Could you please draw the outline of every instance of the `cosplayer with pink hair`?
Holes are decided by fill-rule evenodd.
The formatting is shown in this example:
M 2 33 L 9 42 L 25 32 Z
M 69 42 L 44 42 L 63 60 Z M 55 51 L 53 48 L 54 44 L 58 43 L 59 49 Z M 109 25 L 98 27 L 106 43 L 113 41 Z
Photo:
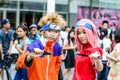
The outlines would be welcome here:
M 103 68 L 102 62 L 101 59 L 102 53 L 102 49 L 101 49 L 98 41 L 98 37 L 96 29 L 96 27 L 93 22 L 88 19 L 82 19 L 76 23 L 75 33 L 75 37 L 77 45 L 78 50 L 77 53 L 78 51 L 75 61 L 75 67 L 74 71 L 73 80 L 94 80 L 96 79 L 96 75 L 97 71 L 101 71 Z

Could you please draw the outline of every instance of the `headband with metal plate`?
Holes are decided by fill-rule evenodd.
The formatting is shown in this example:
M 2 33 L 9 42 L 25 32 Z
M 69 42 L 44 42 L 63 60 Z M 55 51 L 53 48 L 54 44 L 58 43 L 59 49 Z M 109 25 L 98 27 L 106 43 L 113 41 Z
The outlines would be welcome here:
M 76 27 L 83 27 L 83 26 L 93 31 L 92 25 L 88 23 L 84 22 L 78 22 L 76 25 Z
M 52 30 L 50 29 L 55 30 L 61 30 L 60 26 L 59 26 L 55 24 L 45 24 L 47 25 L 43 25 L 42 30 Z

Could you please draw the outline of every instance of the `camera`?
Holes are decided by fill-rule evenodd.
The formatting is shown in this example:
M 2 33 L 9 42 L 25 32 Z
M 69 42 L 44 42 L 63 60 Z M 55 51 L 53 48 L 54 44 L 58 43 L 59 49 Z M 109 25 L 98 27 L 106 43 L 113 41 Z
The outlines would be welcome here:
M 4 59 L 2 61 L 2 54 L 0 52 L 0 68 L 10 68 L 10 67 L 12 63 L 17 61 L 18 55 L 19 54 L 12 54 L 10 55 L 6 54 L 4 55 Z
M 10 54 L 12 55 L 6 54 L 4 55 L 4 59 L 2 59 L 2 54 L 0 50 L 0 67 L 3 71 L 4 69 L 6 73 L 7 80 L 12 80 L 12 76 L 11 75 L 9 69 L 10 68 L 12 63 L 16 60 L 17 62 L 18 54 Z

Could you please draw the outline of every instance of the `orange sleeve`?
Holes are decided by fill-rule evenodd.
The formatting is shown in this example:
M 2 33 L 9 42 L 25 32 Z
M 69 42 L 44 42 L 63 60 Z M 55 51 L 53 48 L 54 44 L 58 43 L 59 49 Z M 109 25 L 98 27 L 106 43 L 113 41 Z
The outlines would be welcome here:
M 62 64 L 61 59 L 61 57 L 59 56 L 57 56 L 56 65 L 56 69 L 59 73 L 60 66 L 61 68 L 61 62 Z
M 26 68 L 27 67 L 25 63 L 25 60 L 27 56 L 29 53 L 27 52 L 28 53 L 24 53 L 20 55 L 17 61 L 18 66 L 21 68 Z

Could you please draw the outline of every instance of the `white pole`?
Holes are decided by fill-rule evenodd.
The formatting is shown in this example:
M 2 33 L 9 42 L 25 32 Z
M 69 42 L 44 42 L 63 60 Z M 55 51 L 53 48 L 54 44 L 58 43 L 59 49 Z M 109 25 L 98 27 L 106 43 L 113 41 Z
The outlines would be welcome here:
M 47 13 L 51 13 L 55 12 L 55 0 L 47 0 Z

